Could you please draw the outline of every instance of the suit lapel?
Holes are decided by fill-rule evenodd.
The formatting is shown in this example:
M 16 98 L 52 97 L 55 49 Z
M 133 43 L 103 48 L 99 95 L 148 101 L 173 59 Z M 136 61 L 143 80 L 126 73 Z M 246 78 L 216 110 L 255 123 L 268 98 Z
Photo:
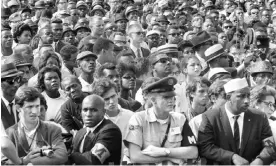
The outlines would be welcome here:
M 221 122 L 225 132 L 225 136 L 227 137 L 227 140 L 224 141 L 227 141 L 228 140 L 230 145 L 229 145 L 233 152 L 237 152 L 237 150 L 235 146 L 234 139 L 230 124 L 227 114 L 226 113 L 225 106 L 224 104 L 221 108 L 220 115 L 221 113 Z
M 252 126 L 253 125 L 252 122 L 254 119 L 252 119 L 251 115 L 249 111 L 250 110 L 247 110 L 244 115 L 243 127 L 242 136 L 241 146 L 240 155 L 242 155 L 244 151 L 249 138 Z
M 1 98 L 1 118 L 3 122 L 4 128 L 6 129 L 11 126 L 15 124 L 15 120 L 13 116 L 9 113 L 8 109 L 5 104 L 3 100 Z
M 18 124 L 18 130 L 16 131 L 19 131 L 14 134 L 17 136 L 19 144 L 25 153 L 27 154 L 27 153 L 30 149 L 30 147 L 27 140 L 26 135 L 24 131 L 20 122 Z
M 36 137 L 37 141 L 37 146 L 40 147 L 51 145 L 49 142 L 46 142 L 46 138 L 44 137 L 48 136 L 48 129 L 46 129 L 47 126 L 42 124 L 42 122 L 40 122 L 40 125 L 37 130 L 37 139 Z
M 86 129 L 84 128 L 82 129 L 78 132 L 77 133 L 74 139 L 73 144 L 74 147 L 72 148 L 77 152 L 79 152 L 80 146 L 84 136 L 86 133 Z

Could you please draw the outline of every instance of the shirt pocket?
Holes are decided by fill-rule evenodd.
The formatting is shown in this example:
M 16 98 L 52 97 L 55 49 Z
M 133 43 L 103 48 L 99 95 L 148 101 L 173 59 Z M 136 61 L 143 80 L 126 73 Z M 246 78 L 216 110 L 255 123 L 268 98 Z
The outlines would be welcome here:
M 168 137 L 167 141 L 168 147 L 172 148 L 179 147 L 181 146 L 181 142 L 183 138 L 181 134 L 169 134 Z

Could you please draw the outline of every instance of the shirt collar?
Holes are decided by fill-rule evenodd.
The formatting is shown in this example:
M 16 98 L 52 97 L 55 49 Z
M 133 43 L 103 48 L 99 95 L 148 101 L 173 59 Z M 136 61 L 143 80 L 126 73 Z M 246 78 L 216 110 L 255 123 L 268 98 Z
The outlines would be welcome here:
M 92 134 L 94 131 L 94 129 L 95 131 L 97 127 L 102 123 L 105 118 L 103 118 L 96 126 L 92 127 L 86 127 L 84 124 L 84 128 L 86 128 L 88 134 L 89 130 Z
M 235 115 L 232 113 L 230 111 L 227 107 L 225 103 L 225 107 L 226 113 L 229 119 L 234 119 L 232 118 L 238 115 Z M 244 112 L 243 111 L 240 115 L 239 113 L 239 118 L 242 118 L 242 120 L 244 116 Z
M 22 121 L 20 121 L 22 129 L 24 129 L 24 131 L 30 133 L 30 135 L 34 134 L 37 130 L 40 124 L 40 123 L 39 119 L 38 122 L 36 126 L 33 130 L 28 130 L 27 128 Z
M 3 97 L 2 98 L 2 99 L 5 105 L 8 106 L 9 106 L 10 103 Z M 15 100 L 14 99 L 11 103 L 15 104 Z
M 116 117 L 120 116 L 122 111 L 122 107 L 118 104 L 119 113 L 118 114 Z M 105 118 L 107 119 L 111 118 L 106 114 L 105 113 Z
M 136 51 L 142 47 L 138 48 L 131 43 L 130 44 L 130 48 L 135 51 Z

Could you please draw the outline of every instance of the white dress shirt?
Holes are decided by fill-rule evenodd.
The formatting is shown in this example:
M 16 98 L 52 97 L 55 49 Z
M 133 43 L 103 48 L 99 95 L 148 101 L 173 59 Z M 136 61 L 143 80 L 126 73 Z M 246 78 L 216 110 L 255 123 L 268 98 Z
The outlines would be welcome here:
M 244 112 L 240 114 L 239 113 L 239 117 L 237 121 L 239 126 L 240 140 L 240 146 L 241 144 L 243 130 L 244 118 Z M 226 113 L 228 117 L 230 124 L 233 135 L 234 137 L 234 123 L 235 121 L 233 117 L 238 116 L 233 114 L 232 114 L 226 106 L 226 103 L 225 106 Z
M 78 78 L 81 83 L 82 87 L 82 91 L 85 92 L 90 92 L 92 88 L 91 89 L 92 85 L 93 84 L 90 84 L 86 81 L 80 76 Z
M 141 46 L 140 48 L 135 47 L 134 45 L 130 44 L 130 47 L 133 51 L 135 55 L 135 57 L 139 57 L 143 57 L 143 54 L 141 50 Z M 140 52 L 140 56 L 139 56 L 138 51 Z
M 17 115 L 17 113 L 15 105 L 15 100 L 14 100 L 10 103 L 13 103 L 12 109 L 14 116 L 15 122 L 18 122 Z M 11 114 L 11 109 L 10 108 L 9 103 L 3 96 L 2 99 L 4 103 L 10 114 Z

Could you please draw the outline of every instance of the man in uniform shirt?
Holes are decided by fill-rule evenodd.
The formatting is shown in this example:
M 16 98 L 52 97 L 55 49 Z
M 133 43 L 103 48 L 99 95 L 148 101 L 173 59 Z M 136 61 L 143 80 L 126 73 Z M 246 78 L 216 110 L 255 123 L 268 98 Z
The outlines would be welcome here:
M 71 155 L 71 161 L 77 165 L 120 165 L 121 154 L 122 136 L 120 129 L 112 122 L 104 118 L 105 114 L 105 101 L 100 96 L 96 95 L 91 95 L 86 97 L 83 101 L 82 106 L 82 117 L 84 124 L 84 128 L 78 131 L 73 141 L 73 152 Z
M 183 163 L 188 159 L 195 159 L 198 155 L 198 151 L 196 145 L 196 140 L 183 114 L 173 112 L 175 103 L 174 94 L 173 88 L 177 81 L 174 77 L 167 77 L 162 79 L 154 77 L 146 79 L 146 84 L 143 89 L 143 92 L 151 102 L 153 106 L 145 111 L 137 112 L 130 118 L 129 125 L 124 141 L 125 145 L 129 150 L 129 154 L 130 162 L 139 164 L 154 163 L 170 164 L 175 163 L 179 164 Z
M 199 149 L 201 156 L 207 158 L 207 164 L 221 164 L 232 165 L 230 164 L 241 165 L 247 164 L 259 165 L 270 164 L 272 161 L 267 151 L 268 151 L 267 147 L 262 147 L 262 141 L 272 135 L 268 120 L 266 116 L 263 112 L 249 108 L 249 102 L 250 90 L 247 82 L 245 78 L 238 78 L 230 81 L 223 86 L 227 95 L 227 102 L 219 108 L 214 108 L 209 110 L 203 114 L 202 121 L 198 135 Z

